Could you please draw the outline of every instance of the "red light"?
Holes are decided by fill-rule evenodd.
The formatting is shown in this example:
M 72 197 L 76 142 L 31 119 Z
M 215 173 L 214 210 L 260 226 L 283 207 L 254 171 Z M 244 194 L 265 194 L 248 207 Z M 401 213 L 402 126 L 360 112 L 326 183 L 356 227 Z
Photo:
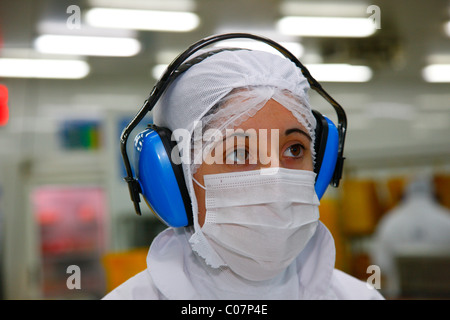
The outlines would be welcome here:
M 8 101 L 8 88 L 4 85 L 0 84 L 0 126 L 3 126 L 7 124 L 9 117 L 9 112 L 7 103 Z

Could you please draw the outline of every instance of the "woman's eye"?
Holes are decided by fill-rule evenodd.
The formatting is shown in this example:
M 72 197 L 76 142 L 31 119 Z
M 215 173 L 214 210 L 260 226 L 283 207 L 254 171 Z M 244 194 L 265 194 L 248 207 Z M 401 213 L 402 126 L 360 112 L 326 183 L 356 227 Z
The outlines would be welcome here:
M 283 154 L 283 156 L 287 157 L 291 157 L 296 158 L 301 157 L 303 154 L 304 147 L 300 144 L 294 144 L 286 149 Z
M 242 164 L 246 163 L 249 158 L 249 152 L 245 149 L 235 149 L 226 156 L 226 163 L 229 164 L 234 164 L 239 163 L 237 164 Z

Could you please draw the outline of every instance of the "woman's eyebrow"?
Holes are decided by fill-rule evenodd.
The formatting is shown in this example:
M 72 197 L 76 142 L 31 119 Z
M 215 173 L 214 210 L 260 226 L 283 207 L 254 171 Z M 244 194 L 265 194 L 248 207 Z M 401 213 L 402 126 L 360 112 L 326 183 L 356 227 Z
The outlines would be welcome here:
M 235 137 L 243 137 L 247 138 L 248 137 L 252 137 L 250 136 L 252 135 L 247 132 L 239 131 L 235 131 L 228 135 L 225 135 L 223 139 L 224 142 L 227 139 Z
M 309 134 L 306 132 L 298 128 L 290 128 L 292 129 L 288 129 L 285 131 L 285 135 L 289 135 L 289 134 L 297 132 L 298 133 L 305 135 L 310 141 L 312 140 Z

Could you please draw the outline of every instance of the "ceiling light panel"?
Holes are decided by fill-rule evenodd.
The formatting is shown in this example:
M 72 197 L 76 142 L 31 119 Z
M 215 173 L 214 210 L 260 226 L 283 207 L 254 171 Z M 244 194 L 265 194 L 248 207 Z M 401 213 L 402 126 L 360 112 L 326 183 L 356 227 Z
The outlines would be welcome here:
M 450 64 L 433 64 L 426 66 L 422 71 L 422 75 L 425 81 L 433 83 L 446 83 L 450 82 Z
M 199 16 L 191 12 L 169 11 L 136 10 L 132 9 L 98 8 L 94 8 L 89 10 L 88 10 L 85 17 L 88 24 L 97 27 L 155 31 L 182 32 L 186 32 L 194 30 L 199 26 L 200 22 Z
M 300 16 L 329 16 L 352 17 L 362 17 L 366 16 L 368 4 L 359 2 L 351 2 L 339 1 L 339 4 L 334 1 L 283 1 L 280 5 L 280 13 L 285 16 L 297 15 Z
M 371 80 L 372 76 L 372 71 L 369 67 L 365 66 L 358 65 L 340 64 L 305 64 L 306 68 L 310 71 L 311 75 L 318 81 L 323 82 L 367 82 Z
M 102 37 L 86 36 L 54 35 L 41 35 L 36 39 L 34 43 L 36 50 L 42 53 L 79 55 L 96 56 L 122 56 L 124 57 L 133 56 L 140 52 L 141 48 L 141 44 L 138 40 L 131 38 Z
M 80 79 L 86 77 L 89 73 L 90 69 L 89 65 L 85 61 L 77 60 L 61 60 L 39 59 L 27 59 L 5 58 L 0 58 L 0 77 L 27 78 L 70 79 Z
M 94 27 L 85 23 L 84 22 L 80 24 L 80 28 L 68 29 L 66 21 L 43 20 L 38 22 L 37 27 L 37 33 L 41 35 L 47 34 L 60 35 L 85 36 L 107 37 L 126 38 L 136 38 L 138 34 L 137 30 L 123 29 L 118 29 L 102 28 Z
M 450 21 L 446 22 L 444 25 L 444 29 L 448 37 L 449 36 L 450 38 Z
M 308 37 L 368 37 L 375 33 L 376 27 L 374 23 L 368 18 L 340 17 L 313 17 L 287 16 L 280 19 L 277 23 L 277 28 L 280 33 L 288 35 L 292 35 Z
M 196 2 L 193 0 L 164 0 L 166 1 L 158 0 L 89 0 L 89 5 L 92 7 L 119 8 L 134 9 L 157 10 L 170 11 L 194 11 L 196 8 Z

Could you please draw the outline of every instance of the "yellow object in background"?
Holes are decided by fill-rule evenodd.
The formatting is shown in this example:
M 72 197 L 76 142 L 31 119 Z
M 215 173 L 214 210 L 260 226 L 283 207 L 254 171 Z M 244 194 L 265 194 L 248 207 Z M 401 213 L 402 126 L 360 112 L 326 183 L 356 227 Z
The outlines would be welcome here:
M 105 269 L 106 279 L 106 290 L 109 292 L 136 274 L 146 269 L 146 259 L 148 251 L 148 248 L 140 248 L 127 251 L 110 253 L 105 255 L 102 260 Z
M 438 200 L 441 204 L 449 209 L 450 209 L 450 175 L 446 174 L 438 174 L 437 176 L 436 174 L 434 181 L 435 185 L 436 193 Z
M 397 177 L 393 177 L 387 180 L 386 184 L 387 190 L 387 197 L 384 211 L 387 212 L 393 209 L 397 206 L 398 206 L 401 201 L 403 197 L 404 191 L 407 184 L 407 178 L 405 177 L 399 176 Z
M 319 208 L 320 212 L 320 219 L 324 225 L 328 228 L 334 239 L 336 250 L 336 257 L 335 268 L 342 270 L 346 270 L 346 260 L 345 242 L 342 235 L 340 223 L 339 212 L 339 202 L 337 199 L 329 197 L 325 197 L 321 199 Z
M 399 176 L 388 179 L 387 184 L 389 199 L 388 199 L 385 211 L 387 211 L 397 206 L 401 202 L 404 191 L 408 182 L 408 176 Z M 450 175 L 446 174 L 435 174 L 433 179 L 434 187 L 434 192 L 438 202 L 445 207 L 450 208 Z
M 351 236 L 358 236 L 369 235 L 374 231 L 376 224 L 382 213 L 381 205 L 380 205 L 376 190 L 376 183 L 372 180 L 367 180 L 363 179 L 359 180 L 355 179 L 343 180 L 342 205 L 342 229 L 345 234 Z

